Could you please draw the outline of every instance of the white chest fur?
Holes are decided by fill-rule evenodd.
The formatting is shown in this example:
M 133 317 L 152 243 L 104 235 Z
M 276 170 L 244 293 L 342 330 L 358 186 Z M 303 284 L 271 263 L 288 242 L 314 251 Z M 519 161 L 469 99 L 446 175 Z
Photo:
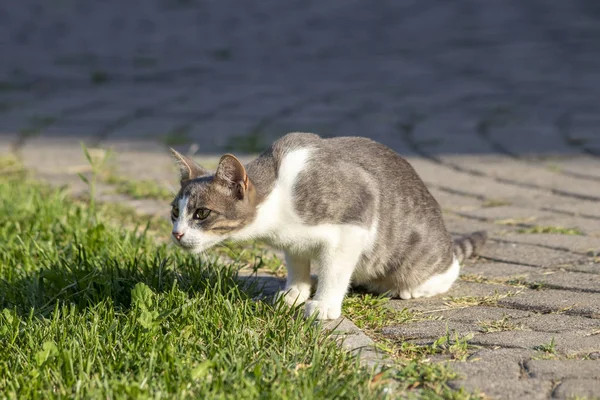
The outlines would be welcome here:
M 272 191 L 258 208 L 257 216 L 251 224 L 235 234 L 232 238 L 242 240 L 256 238 L 264 239 L 275 246 L 280 247 L 292 252 L 303 253 L 312 252 L 324 246 L 328 248 L 336 248 L 346 245 L 350 242 L 356 243 L 369 244 L 373 242 L 373 231 L 354 225 L 325 224 L 313 225 L 306 225 L 295 211 L 294 202 L 294 187 L 298 176 L 306 167 L 310 161 L 311 149 L 303 148 L 291 152 L 286 155 L 281 163 L 277 180 Z

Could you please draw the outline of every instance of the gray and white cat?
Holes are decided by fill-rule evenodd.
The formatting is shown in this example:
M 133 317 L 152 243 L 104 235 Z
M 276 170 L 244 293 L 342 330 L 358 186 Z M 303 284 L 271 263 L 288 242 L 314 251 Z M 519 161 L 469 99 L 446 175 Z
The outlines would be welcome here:
M 306 316 L 318 313 L 318 319 L 335 319 L 341 315 L 342 302 L 350 284 L 363 286 L 377 293 L 389 292 L 393 296 L 407 299 L 433 296 L 447 291 L 459 275 L 459 262 L 475 253 L 486 240 L 486 232 L 478 232 L 454 242 L 445 227 L 440 207 L 409 163 L 388 147 L 366 138 L 344 137 L 325 139 L 311 133 L 291 133 L 278 140 L 256 159 L 245 166 L 233 155 L 223 155 L 215 173 L 211 173 L 188 158 L 172 150 L 180 167 L 181 189 L 172 203 L 173 240 L 181 248 L 198 253 L 226 239 L 239 240 L 260 239 L 284 251 L 288 271 L 286 290 L 279 294 L 289 304 L 305 303 Z M 317 291 L 309 301 L 311 290 L 310 263 L 318 277 Z

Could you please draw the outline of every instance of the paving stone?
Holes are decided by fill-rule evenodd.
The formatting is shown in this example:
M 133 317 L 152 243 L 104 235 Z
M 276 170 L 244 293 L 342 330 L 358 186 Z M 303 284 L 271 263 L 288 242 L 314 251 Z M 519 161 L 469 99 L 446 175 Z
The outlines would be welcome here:
M 550 273 L 530 276 L 526 280 L 534 282 L 538 282 L 546 286 L 558 289 L 569 289 L 573 290 L 600 293 L 600 274 L 572 272 L 556 272 L 554 273 Z
M 553 393 L 553 398 L 563 399 L 584 398 L 597 399 L 600 392 L 600 380 L 596 379 L 569 379 L 561 382 Z
M 529 163 L 522 163 L 504 155 L 487 155 L 484 157 L 477 157 L 451 156 L 447 158 L 453 163 L 482 172 L 490 176 L 505 179 L 526 185 L 535 185 L 553 191 L 570 194 L 575 196 L 588 197 L 591 199 L 598 199 L 600 191 L 600 182 L 596 183 L 592 181 L 571 176 L 566 176 L 552 171 L 546 168 L 533 165 Z M 538 152 L 543 150 L 539 149 Z
M 439 312 L 437 315 L 443 316 L 444 320 L 455 321 L 471 324 L 475 323 L 476 324 L 483 321 L 497 321 L 506 318 L 519 324 L 524 318 L 532 316 L 537 314 L 532 312 L 507 308 L 486 306 L 478 306 L 476 307 L 472 307 L 457 309 L 452 309 Z
M 537 209 L 530 207 L 498 206 L 464 211 L 459 214 L 501 224 L 504 222 L 518 224 L 520 228 L 526 229 L 529 227 L 544 226 L 570 228 L 578 228 L 585 233 L 591 235 L 600 233 L 600 222 L 575 216 L 570 216 L 558 215 L 554 213 Z
M 561 249 L 577 253 L 586 254 L 590 252 L 600 252 L 600 240 L 596 237 L 573 235 L 551 234 L 528 234 L 521 233 L 504 236 L 499 236 L 492 238 L 509 242 L 533 245 L 541 245 L 557 249 Z
M 592 333 L 598 331 L 600 328 L 600 320 L 596 319 L 577 316 L 557 314 L 540 314 L 532 313 L 527 317 L 518 319 L 516 322 L 527 329 L 543 332 L 559 332 L 582 331 L 586 331 Z
M 569 291 L 553 289 L 548 289 L 544 290 L 524 290 L 518 294 L 498 300 L 498 305 L 505 307 L 509 307 L 540 312 L 562 312 L 566 314 L 579 315 L 596 318 L 600 318 L 600 294 Z
M 448 292 L 440 295 L 429 298 L 423 298 L 407 300 L 397 299 L 392 299 L 389 306 L 398 309 L 408 308 L 409 310 L 423 312 L 427 315 L 447 310 L 452 307 L 447 305 L 448 301 L 453 297 L 458 298 L 466 296 L 471 297 L 491 297 L 492 299 L 504 295 L 516 293 L 520 290 L 513 287 L 502 285 L 495 285 L 461 281 L 456 281 Z
M 514 348 L 519 348 L 534 349 L 539 346 L 547 345 L 554 341 L 556 350 L 561 353 L 569 355 L 594 352 L 600 350 L 600 338 L 591 336 L 584 332 L 569 332 L 565 333 L 543 332 L 520 330 L 496 332 L 478 334 L 471 339 L 469 343 L 491 347 L 496 346 Z
M 515 263 L 530 266 L 535 266 L 545 268 L 559 267 L 567 269 L 574 264 L 578 264 L 589 259 L 579 254 L 543 248 L 529 245 L 512 243 L 501 243 L 489 241 L 480 252 L 480 256 L 504 262 Z
M 470 275 L 480 276 L 488 279 L 500 281 L 504 280 L 517 279 L 522 277 L 526 278 L 533 275 L 540 275 L 540 268 L 515 264 L 510 264 L 502 262 L 489 262 L 486 260 L 478 261 L 464 263 L 461 269 L 461 275 L 466 275 L 464 279 L 470 279 Z
M 524 364 L 531 378 L 537 378 L 550 379 L 556 381 L 567 379 L 600 379 L 600 361 L 592 360 L 529 360 Z
M 486 377 L 474 377 L 464 381 L 453 381 L 452 386 L 457 387 L 461 387 L 468 391 L 478 391 L 484 394 L 491 399 L 505 399 L 509 400 L 532 399 L 549 399 L 554 384 L 550 381 L 529 379 L 525 380 L 499 380 L 492 377 L 484 376 Z
M 478 328 L 472 324 L 468 324 L 452 321 L 430 320 L 424 321 L 403 324 L 384 328 L 382 332 L 384 335 L 392 337 L 405 339 L 422 338 L 438 338 L 444 336 L 448 333 L 452 335 L 457 334 L 461 337 L 478 332 Z

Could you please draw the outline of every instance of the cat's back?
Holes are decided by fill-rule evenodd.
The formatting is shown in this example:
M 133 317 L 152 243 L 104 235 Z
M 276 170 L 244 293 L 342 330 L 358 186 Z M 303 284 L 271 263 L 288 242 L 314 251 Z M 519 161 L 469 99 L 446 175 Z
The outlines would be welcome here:
M 298 152 L 304 155 L 302 169 L 313 177 L 325 180 L 346 180 L 345 185 L 350 186 L 367 184 L 370 179 L 386 181 L 394 187 L 401 181 L 406 193 L 412 190 L 421 190 L 425 187 L 413 168 L 408 162 L 392 149 L 380 143 L 365 137 L 344 137 L 324 138 L 312 133 L 290 133 L 275 142 L 272 148 L 274 158 L 279 167 L 286 159 L 298 159 Z
M 388 147 L 365 137 L 348 137 L 322 138 L 315 134 L 307 133 L 291 133 L 276 141 L 270 149 L 271 154 L 277 166 L 277 180 L 283 182 L 293 179 L 293 194 L 296 211 L 309 223 L 329 222 L 334 223 L 357 223 L 363 225 L 371 225 L 374 209 L 388 208 L 403 202 L 423 204 L 433 201 L 432 207 L 437 205 L 412 167 L 399 155 Z M 384 208 L 384 201 L 389 206 Z

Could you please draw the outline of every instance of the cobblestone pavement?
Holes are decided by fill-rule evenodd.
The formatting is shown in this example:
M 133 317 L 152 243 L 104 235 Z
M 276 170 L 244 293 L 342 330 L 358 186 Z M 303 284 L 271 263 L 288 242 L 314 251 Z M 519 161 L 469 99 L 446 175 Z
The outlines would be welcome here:
M 408 157 L 446 211 L 447 224 L 454 234 L 487 228 L 492 238 L 479 259 L 466 263 L 461 280 L 448 295 L 428 300 L 394 301 L 393 307 L 414 309 L 441 318 L 386 328 L 383 334 L 393 340 L 427 343 L 449 331 L 472 336 L 473 351 L 467 361 L 452 364 L 465 378 L 452 384 L 482 391 L 493 398 L 561 398 L 600 395 L 600 3 L 593 1 L 490 0 L 422 1 L 213 1 L 183 0 L 127 1 L 23 0 L 0 4 L 0 153 L 16 152 L 28 166 L 54 182 L 72 182 L 75 173 L 87 170 L 78 141 L 94 147 L 113 147 L 118 153 L 118 171 L 131 179 L 152 179 L 168 187 L 176 184 L 166 149 L 169 145 L 207 159 L 225 151 L 251 155 L 287 131 L 312 131 L 325 136 L 363 135 L 383 142 Z M 165 202 L 137 201 L 140 212 L 165 212 Z

